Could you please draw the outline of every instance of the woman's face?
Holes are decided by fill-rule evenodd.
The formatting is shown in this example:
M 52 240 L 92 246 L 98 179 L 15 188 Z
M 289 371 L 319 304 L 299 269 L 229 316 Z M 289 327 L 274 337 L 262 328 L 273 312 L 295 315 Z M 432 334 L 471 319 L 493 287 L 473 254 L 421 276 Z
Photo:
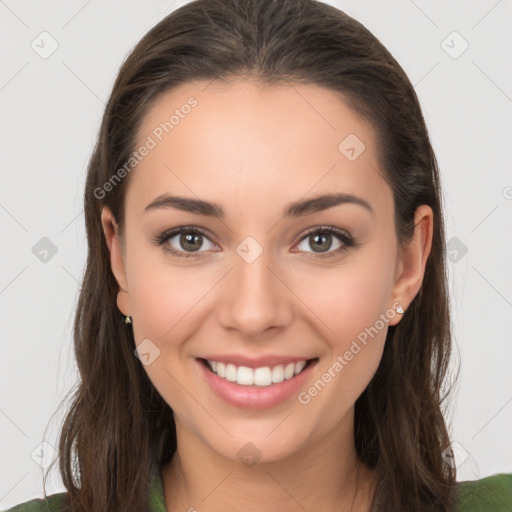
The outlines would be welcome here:
M 428 233 L 405 260 L 396 239 L 392 190 L 381 177 L 375 137 L 370 125 L 348 108 L 333 91 L 314 85 L 263 86 L 253 81 L 239 80 L 228 84 L 216 81 L 188 83 L 159 97 L 143 121 L 136 146 L 141 160 L 131 174 L 125 201 L 125 220 L 122 257 L 116 236 L 111 238 L 112 267 L 120 285 L 118 304 L 122 312 L 132 316 L 135 340 L 149 378 L 172 409 L 179 431 L 230 459 L 255 456 L 275 461 L 352 426 L 354 403 L 370 381 L 379 364 L 388 327 L 400 321 L 393 304 L 407 305 L 419 289 L 429 244 Z M 103 221 L 106 232 L 112 216 L 104 208 Z M 219 376 L 206 367 L 210 359 Z

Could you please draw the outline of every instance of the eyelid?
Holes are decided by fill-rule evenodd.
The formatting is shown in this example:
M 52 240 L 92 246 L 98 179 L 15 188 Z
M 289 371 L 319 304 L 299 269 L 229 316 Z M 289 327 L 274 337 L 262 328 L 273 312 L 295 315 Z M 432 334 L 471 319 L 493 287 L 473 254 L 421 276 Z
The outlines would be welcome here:
M 332 226 L 325 225 L 319 225 L 321 226 L 316 226 L 309 228 L 303 233 L 301 235 L 299 242 L 301 241 L 313 233 L 317 233 L 317 232 L 333 234 L 347 239 L 348 240 L 353 240 L 352 237 L 346 230 Z

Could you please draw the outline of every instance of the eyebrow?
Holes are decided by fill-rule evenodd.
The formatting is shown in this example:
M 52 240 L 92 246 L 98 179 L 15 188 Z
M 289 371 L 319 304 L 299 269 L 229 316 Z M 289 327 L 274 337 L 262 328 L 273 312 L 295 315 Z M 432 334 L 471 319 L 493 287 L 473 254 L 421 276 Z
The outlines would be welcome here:
M 309 199 L 296 201 L 286 206 L 284 213 L 284 217 L 298 217 L 322 211 L 341 204 L 353 204 L 358 205 L 364 208 L 372 214 L 374 214 L 374 210 L 368 202 L 361 198 L 350 194 L 326 194 Z M 218 204 L 202 200 L 166 194 L 163 194 L 152 201 L 149 205 L 145 207 L 145 212 L 157 209 L 166 208 L 175 208 L 193 214 L 208 216 L 220 219 L 225 218 L 225 213 L 222 207 Z

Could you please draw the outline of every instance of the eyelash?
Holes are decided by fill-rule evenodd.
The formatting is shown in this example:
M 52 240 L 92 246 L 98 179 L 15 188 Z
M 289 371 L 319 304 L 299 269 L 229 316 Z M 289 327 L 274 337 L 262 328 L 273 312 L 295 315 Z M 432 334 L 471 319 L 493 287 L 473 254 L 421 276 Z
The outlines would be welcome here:
M 327 234 L 335 236 L 343 245 L 335 250 L 327 253 L 312 253 L 321 258 L 328 258 L 336 256 L 342 253 L 347 252 L 349 248 L 358 246 L 355 241 L 346 231 L 330 226 L 322 226 L 309 229 L 298 242 L 299 244 L 313 234 Z M 186 234 L 199 234 L 210 239 L 204 230 L 200 228 L 191 226 L 185 226 L 183 227 L 175 228 L 168 230 L 157 236 L 154 240 L 155 245 L 161 246 L 166 242 L 177 235 Z M 164 246 L 164 250 L 179 258 L 198 258 L 201 251 L 197 253 L 187 253 L 184 251 L 178 251 L 169 246 Z

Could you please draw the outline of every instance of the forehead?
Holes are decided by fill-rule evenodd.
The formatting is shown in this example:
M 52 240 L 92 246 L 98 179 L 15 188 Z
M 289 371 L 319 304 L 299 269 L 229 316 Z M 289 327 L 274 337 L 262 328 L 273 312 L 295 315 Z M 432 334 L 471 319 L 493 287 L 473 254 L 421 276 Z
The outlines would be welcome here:
M 223 204 L 229 202 L 243 204 L 250 196 L 252 204 L 268 205 L 269 195 L 285 204 L 307 195 L 341 191 L 358 195 L 374 202 L 389 202 L 390 192 L 382 177 L 376 153 L 375 136 L 370 124 L 351 109 L 336 92 L 314 84 L 296 84 L 265 85 L 254 81 L 241 79 L 228 82 L 212 81 L 189 82 L 162 94 L 154 102 L 144 118 L 138 133 L 137 149 L 145 144 L 151 147 L 132 173 L 127 200 L 141 210 L 159 194 L 173 193 L 204 198 Z

